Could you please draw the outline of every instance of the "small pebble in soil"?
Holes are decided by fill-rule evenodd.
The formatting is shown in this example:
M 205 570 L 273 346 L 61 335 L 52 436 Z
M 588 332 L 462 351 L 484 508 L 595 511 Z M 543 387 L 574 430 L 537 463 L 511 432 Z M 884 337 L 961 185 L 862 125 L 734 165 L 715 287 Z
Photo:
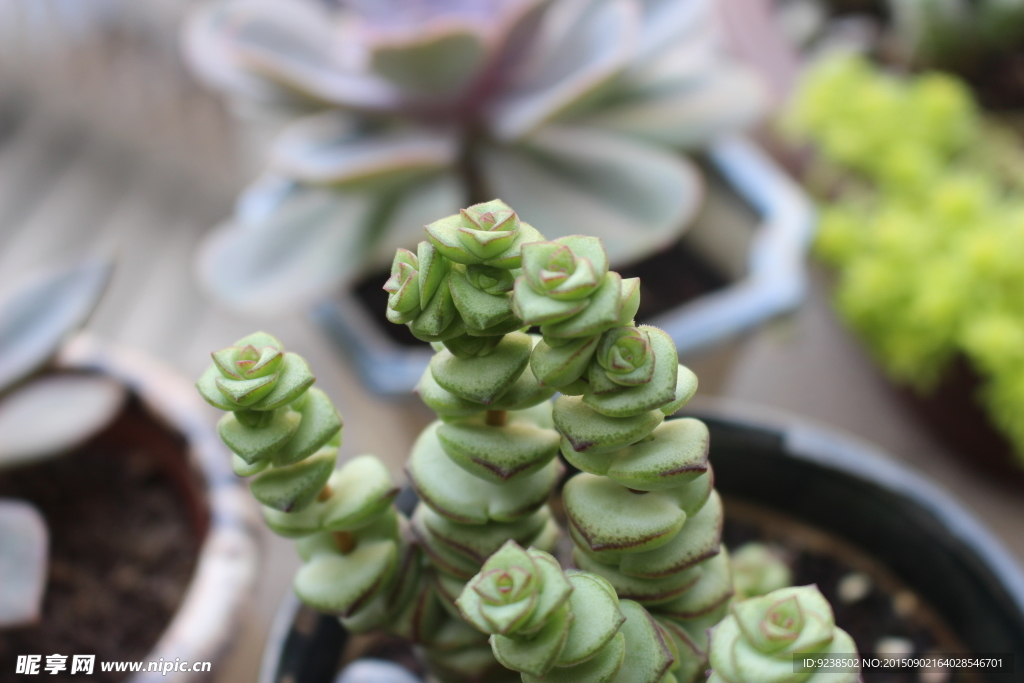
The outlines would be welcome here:
M 918 608 L 918 599 L 914 594 L 908 591 L 900 591 L 893 597 L 893 609 L 899 616 L 908 617 L 914 614 Z
M 904 657 L 912 655 L 915 650 L 913 642 L 905 638 L 895 637 L 883 637 L 876 642 L 874 648 L 874 653 L 879 656 L 884 657 Z
M 951 679 L 951 672 L 945 669 L 930 669 L 920 671 L 918 679 L 920 683 L 948 683 Z
M 334 683 L 420 683 L 420 679 L 404 667 L 390 661 L 375 659 L 361 659 L 355 661 L 344 669 Z
M 837 585 L 837 594 L 840 600 L 846 604 L 853 604 L 859 602 L 869 595 L 873 587 L 873 583 L 870 577 L 861 572 L 851 572 L 840 579 Z

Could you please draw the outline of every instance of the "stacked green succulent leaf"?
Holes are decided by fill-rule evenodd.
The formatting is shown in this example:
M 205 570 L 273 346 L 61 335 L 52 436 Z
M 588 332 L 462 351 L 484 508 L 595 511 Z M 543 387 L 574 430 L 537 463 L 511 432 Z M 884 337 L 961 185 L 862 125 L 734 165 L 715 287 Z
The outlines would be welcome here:
M 603 683 L 609 681 L 649 681 L 653 683 L 676 683 L 672 670 L 677 669 L 679 658 L 669 634 L 636 602 L 620 599 L 608 581 L 593 573 L 575 570 L 564 572 L 553 556 L 533 548 L 526 551 L 510 540 L 485 563 L 480 573 L 469 582 L 458 600 L 458 605 L 467 621 L 482 631 L 491 634 L 490 642 L 496 657 L 505 667 L 521 673 L 524 683 L 533 683 L 546 680 Z
M 438 350 L 418 385 L 419 396 L 441 417 L 420 434 L 406 469 L 421 500 L 412 518 L 413 532 L 432 562 L 438 595 L 452 617 L 462 621 L 455 603 L 465 583 L 507 539 L 550 551 L 559 533 L 546 504 L 563 471 L 557 459 L 559 436 L 553 428 L 550 401 L 555 389 L 540 385 L 530 368 L 530 354 L 537 339 L 518 330 L 525 326 L 513 313 L 510 302 L 513 283 L 520 270 L 521 245 L 543 238 L 500 200 L 476 205 L 425 227 L 430 240 L 420 243 L 416 255 L 399 249 L 386 290 L 390 293 L 388 319 L 407 324 L 416 337 L 434 343 Z M 479 676 L 494 663 L 484 637 L 476 640 L 458 659 L 436 647 L 430 654 L 435 665 L 452 675 Z
M 522 248 L 524 276 L 516 282 L 512 305 L 525 323 L 539 325 L 543 338 L 532 354 L 531 365 L 540 382 L 558 387 L 562 395 L 555 401 L 553 415 L 564 458 L 584 472 L 567 482 L 563 494 L 578 567 L 604 576 L 621 596 L 646 605 L 668 631 L 682 654 L 681 680 L 692 680 L 702 670 L 706 657 L 706 628 L 719 620 L 733 591 L 726 554 L 720 550 L 722 507 L 708 462 L 709 436 L 704 424 L 692 418 L 663 422 L 692 397 L 698 384 L 695 375 L 678 362 L 674 341 L 659 328 L 634 324 L 640 299 L 639 282 L 610 272 L 599 240 L 572 235 L 552 242 L 529 243 Z
M 426 429 L 414 448 L 408 472 L 423 501 L 413 519 L 413 527 L 435 565 L 442 595 L 452 604 L 483 561 L 507 539 L 550 551 L 556 531 L 544 503 L 559 478 L 558 450 L 585 473 L 571 479 L 563 492 L 578 566 L 604 576 L 620 595 L 650 606 L 681 655 L 680 680 L 694 680 L 706 662 L 706 628 L 719 620 L 732 593 L 727 556 L 719 550 L 722 510 L 707 461 L 708 433 L 703 424 L 693 418 L 661 423 L 695 394 L 697 378 L 678 362 L 674 342 L 660 329 L 634 324 L 640 300 L 639 282 L 611 271 L 600 239 L 575 235 L 548 242 L 501 201 L 491 201 L 429 225 L 416 255 L 399 249 L 386 289 L 390 294 L 388 317 L 439 349 L 419 385 L 420 396 L 442 418 Z M 539 327 L 540 337 L 519 330 Z M 561 394 L 552 407 L 548 400 L 557 390 Z
M 214 361 L 196 385 L 207 402 L 227 412 L 218 424 L 219 435 L 233 452 L 234 470 L 240 476 L 252 477 L 251 492 L 262 505 L 266 524 L 278 534 L 296 539 L 304 564 L 293 582 L 297 594 L 307 603 L 320 610 L 338 614 L 351 630 L 361 631 L 389 624 L 398 632 L 410 633 L 415 627 L 417 596 L 423 590 L 418 571 L 420 560 L 417 549 L 407 541 L 402 529 L 407 523 L 391 504 L 398 491 L 386 467 L 372 455 L 355 457 L 334 470 L 342 433 L 342 420 L 327 394 L 311 386 L 315 379 L 307 363 L 297 354 L 285 352 L 281 342 L 266 333 L 255 333 L 212 355 Z
M 729 615 L 714 628 L 711 638 L 711 664 L 714 670 L 707 683 L 780 683 L 784 681 L 805 681 L 809 683 L 854 683 L 859 680 L 859 666 L 833 666 L 824 671 L 814 665 L 815 657 L 829 656 L 839 660 L 851 660 L 857 651 L 854 641 L 846 632 L 836 626 L 831 606 L 814 585 L 779 589 L 767 595 L 737 602 L 731 606 Z M 799 668 L 802 657 L 794 658 L 796 654 L 809 656 L 811 666 Z
M 334 471 L 342 424 L 330 400 L 315 388 L 307 363 L 261 332 L 218 352 L 197 385 L 207 401 L 228 412 L 220 422 L 220 435 L 235 453 L 235 472 L 253 477 L 252 488 L 272 529 L 297 541 L 305 563 L 295 579 L 296 592 L 308 605 L 336 614 L 354 632 L 382 628 L 419 644 L 432 674 L 445 683 L 505 681 L 695 683 L 708 665 L 708 629 L 725 617 L 734 588 L 727 555 L 720 543 L 722 509 L 708 461 L 709 431 L 696 419 L 665 420 L 694 395 L 697 378 L 678 362 L 675 345 L 663 331 L 633 321 L 639 305 L 639 282 L 611 272 L 600 240 L 582 235 L 547 241 L 501 200 L 479 204 L 426 226 L 427 238 L 414 253 L 399 249 L 388 282 L 388 319 L 435 346 L 417 391 L 440 418 L 424 429 L 413 447 L 406 470 L 420 500 L 409 521 L 392 507 L 397 490 L 384 466 L 372 456 L 359 456 Z M 576 568 L 564 571 L 552 554 L 562 534 L 547 503 L 565 473 L 558 451 L 582 471 L 564 484 L 563 495 Z M 805 601 L 810 647 L 825 647 L 814 628 L 832 613 L 809 597 Z M 736 642 L 727 625 L 716 632 L 717 649 L 730 653 Z M 783 600 L 781 628 L 791 628 L 800 617 Z M 750 670 L 772 673 L 779 662 L 755 657 Z M 733 607 L 742 626 L 754 607 Z M 718 680 L 736 683 L 726 663 Z

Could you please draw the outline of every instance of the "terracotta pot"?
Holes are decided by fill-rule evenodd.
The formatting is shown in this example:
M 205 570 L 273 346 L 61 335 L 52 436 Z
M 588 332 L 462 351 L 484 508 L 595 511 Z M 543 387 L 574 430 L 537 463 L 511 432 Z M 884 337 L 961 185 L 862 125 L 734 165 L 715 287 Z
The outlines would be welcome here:
M 239 626 L 247 598 L 251 595 L 256 576 L 258 515 L 244 484 L 232 471 L 230 455 L 217 436 L 209 410 L 189 382 L 159 362 L 135 350 L 114 346 L 82 333 L 63 347 L 56 362 L 60 368 L 104 373 L 121 381 L 152 415 L 185 440 L 191 473 L 179 465 L 168 465 L 165 469 L 187 501 L 193 524 L 202 539 L 195 571 L 179 608 L 145 661 L 212 662 L 210 674 L 141 672 L 128 679 L 133 683 L 190 683 L 213 680 Z

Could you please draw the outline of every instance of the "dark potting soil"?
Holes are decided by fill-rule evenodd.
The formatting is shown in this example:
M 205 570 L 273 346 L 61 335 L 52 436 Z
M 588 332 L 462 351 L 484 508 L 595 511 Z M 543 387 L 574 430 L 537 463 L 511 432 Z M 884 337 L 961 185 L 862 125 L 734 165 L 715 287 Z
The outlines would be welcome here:
M 729 281 L 728 277 L 686 243 L 685 239 L 636 264 L 617 270 L 623 278 L 641 277 L 642 293 L 640 308 L 636 317 L 638 321 L 645 321 L 705 294 L 725 287 Z M 383 315 L 387 308 L 388 294 L 381 287 L 390 275 L 387 271 L 380 271 L 365 278 L 355 285 L 354 292 L 359 303 L 379 325 L 391 340 L 404 346 L 423 348 L 424 344 L 413 336 L 406 326 L 388 323 Z
M 968 652 L 937 613 L 909 588 L 896 578 L 878 561 L 850 545 L 800 522 L 761 507 L 726 497 L 723 539 L 727 547 L 734 551 L 746 543 L 754 541 L 764 543 L 779 551 L 792 571 L 794 585 L 816 584 L 833 606 L 837 624 L 852 636 L 862 656 L 876 656 L 878 642 L 888 638 L 897 638 L 912 643 L 913 652 L 909 657 Z M 924 679 L 917 668 L 891 669 L 864 669 L 863 674 L 864 683 L 921 683 Z M 935 678 L 943 683 L 980 683 L 985 680 L 975 672 L 951 670 L 945 678 Z M 855 600 L 848 591 L 844 600 L 840 585 L 853 579 L 867 588 Z
M 20 680 L 14 672 L 17 655 L 32 654 L 55 654 L 67 655 L 68 674 L 73 654 L 96 654 L 93 682 L 121 681 L 129 674 L 100 671 L 100 661 L 144 661 L 176 612 L 191 579 L 208 521 L 197 478 L 188 465 L 184 440 L 157 422 L 134 398 L 109 428 L 74 452 L 46 462 L 13 470 L 0 476 L 0 495 L 31 501 L 42 511 L 50 531 L 50 564 L 41 624 L 0 632 L 0 682 Z

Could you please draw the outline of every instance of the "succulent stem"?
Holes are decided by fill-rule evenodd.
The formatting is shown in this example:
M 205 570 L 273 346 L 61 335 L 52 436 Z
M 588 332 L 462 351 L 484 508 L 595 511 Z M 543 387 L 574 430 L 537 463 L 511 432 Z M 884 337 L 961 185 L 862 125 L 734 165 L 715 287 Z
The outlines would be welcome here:
M 506 425 L 508 421 L 508 411 L 504 410 L 487 410 L 485 421 L 488 426 L 502 427 Z
M 338 531 L 333 532 L 333 536 L 340 552 L 343 554 L 349 554 L 356 546 L 356 539 L 352 532 L 348 531 Z

